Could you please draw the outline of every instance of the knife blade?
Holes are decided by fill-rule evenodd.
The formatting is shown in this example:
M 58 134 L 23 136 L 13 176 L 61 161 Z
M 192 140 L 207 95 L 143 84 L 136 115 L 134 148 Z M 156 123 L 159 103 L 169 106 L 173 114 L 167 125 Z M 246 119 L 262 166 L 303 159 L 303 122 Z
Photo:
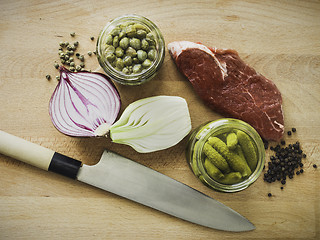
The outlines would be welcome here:
M 84 164 L 80 161 L 74 159 L 7 133 L 0 131 L 0 153 L 4 154 L 11 157 L 48 171 L 52 171 L 88 184 L 160 211 L 184 220 L 203 226 L 220 230 L 237 232 L 254 230 L 256 228 L 249 220 L 230 208 L 210 197 L 188 186 L 152 169 L 131 160 L 113 152 L 105 150 L 100 160 L 97 164 L 92 166 Z

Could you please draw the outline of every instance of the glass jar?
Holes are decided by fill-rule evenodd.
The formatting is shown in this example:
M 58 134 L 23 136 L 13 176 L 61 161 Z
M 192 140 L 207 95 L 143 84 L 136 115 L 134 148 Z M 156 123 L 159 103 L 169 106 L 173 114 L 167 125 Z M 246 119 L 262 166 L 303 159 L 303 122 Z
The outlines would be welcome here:
M 191 169 L 196 176 L 206 185 L 212 189 L 224 192 L 235 192 L 243 190 L 255 182 L 262 172 L 265 162 L 265 151 L 263 142 L 256 130 L 248 124 L 240 120 L 228 118 L 221 119 L 205 123 L 201 125 L 192 132 L 189 139 L 187 147 L 186 156 Z M 247 177 L 237 183 L 230 184 L 222 183 L 216 180 L 207 173 L 204 162 L 205 156 L 203 152 L 204 145 L 211 136 L 222 136 L 229 131 L 241 131 L 247 135 L 253 144 L 257 158 L 257 163 L 255 169 L 252 169 L 252 173 Z
M 123 15 L 109 22 L 104 28 L 101 32 L 98 38 L 96 50 L 99 63 L 107 75 L 113 80 L 121 84 L 128 85 L 139 85 L 148 81 L 152 79 L 156 74 L 160 68 L 164 60 L 165 54 L 165 44 L 164 39 L 160 31 L 156 25 L 151 21 L 143 16 L 135 15 Z M 107 38 L 111 31 L 120 26 L 123 28 L 131 24 L 138 24 L 135 26 L 143 26 L 148 33 L 147 37 L 143 39 L 148 41 L 148 49 L 147 51 L 151 50 L 151 46 L 155 51 L 155 57 L 151 62 L 151 66 L 143 68 L 142 72 L 136 73 L 129 73 L 123 69 L 122 70 L 116 69 L 115 64 L 112 60 L 107 61 L 106 54 Z M 142 40 L 143 36 L 136 37 L 132 37 Z M 123 32 L 127 33 L 126 29 L 124 29 Z M 132 72 L 132 68 L 128 70 Z M 120 35 L 119 40 L 122 39 Z M 152 40 L 149 38 L 152 37 Z M 149 59 L 149 55 L 147 58 Z

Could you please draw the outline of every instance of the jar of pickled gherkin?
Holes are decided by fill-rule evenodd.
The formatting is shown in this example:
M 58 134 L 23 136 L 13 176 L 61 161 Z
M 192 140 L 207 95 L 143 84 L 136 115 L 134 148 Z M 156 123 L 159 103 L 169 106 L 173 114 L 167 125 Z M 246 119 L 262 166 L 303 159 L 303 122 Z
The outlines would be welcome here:
M 128 85 L 139 85 L 150 80 L 156 75 L 162 64 L 165 56 L 165 43 L 162 35 L 158 27 L 151 21 L 143 16 L 135 15 L 123 15 L 109 22 L 100 33 L 97 43 L 97 56 L 99 63 L 109 77 L 113 80 L 121 84 Z
M 187 160 L 193 173 L 206 185 L 212 189 L 224 192 L 237 192 L 245 189 L 257 180 L 263 169 L 265 161 L 265 151 L 263 142 L 256 130 L 248 124 L 240 120 L 229 118 L 226 118 L 208 122 L 201 125 L 192 132 L 189 139 L 186 152 Z

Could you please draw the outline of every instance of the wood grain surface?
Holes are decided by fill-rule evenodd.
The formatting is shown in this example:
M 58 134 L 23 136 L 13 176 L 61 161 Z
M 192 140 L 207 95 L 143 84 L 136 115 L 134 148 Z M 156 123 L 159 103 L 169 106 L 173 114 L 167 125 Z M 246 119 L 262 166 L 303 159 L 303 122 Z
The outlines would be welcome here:
M 0 239 L 320 239 L 320 172 L 311 166 L 316 163 L 320 167 L 320 21 L 320 1 L 228 1 L 181 1 L 151 0 L 129 1 L 89 0 L 80 1 L 0 0 L 0 118 L 0 129 L 30 141 L 80 160 L 87 164 L 96 164 L 104 148 L 110 149 L 186 184 L 222 202 L 249 219 L 257 227 L 254 231 L 242 233 L 223 232 L 195 225 L 159 212 L 114 195 L 52 173 L 45 172 L 0 154 Z M 185 160 L 186 139 L 170 149 L 148 154 L 140 154 L 127 146 L 116 144 L 105 138 L 72 138 L 59 133 L 52 124 L 48 112 L 48 102 L 57 83 L 55 77 L 59 72 L 52 66 L 58 59 L 58 45 L 60 41 L 80 41 L 79 52 L 95 51 L 97 36 L 106 23 L 113 18 L 127 13 L 135 13 L 148 17 L 160 28 L 167 43 L 178 40 L 200 41 L 208 46 L 235 49 L 246 62 L 277 85 L 282 94 L 286 129 L 297 127 L 297 133 L 290 137 L 284 136 L 287 142 L 300 141 L 307 158 L 304 163 L 304 173 L 287 182 L 282 191 L 279 183 L 267 184 L 261 176 L 252 186 L 242 192 L 230 194 L 216 192 L 202 185 L 191 172 Z M 193 129 L 204 122 L 222 117 L 206 107 L 196 95 L 188 82 L 177 70 L 167 51 L 163 66 L 154 80 L 141 86 L 131 87 L 117 85 L 123 103 L 121 111 L 131 102 L 140 98 L 164 94 L 184 97 L 188 103 L 192 121 Z M 102 72 L 96 58 L 86 56 L 87 69 Z M 54 78 L 48 82 L 45 77 L 48 73 Z M 69 32 L 75 32 L 76 36 L 72 39 Z M 95 37 L 94 41 L 89 40 L 91 36 Z M 274 196 L 268 197 L 270 191 Z

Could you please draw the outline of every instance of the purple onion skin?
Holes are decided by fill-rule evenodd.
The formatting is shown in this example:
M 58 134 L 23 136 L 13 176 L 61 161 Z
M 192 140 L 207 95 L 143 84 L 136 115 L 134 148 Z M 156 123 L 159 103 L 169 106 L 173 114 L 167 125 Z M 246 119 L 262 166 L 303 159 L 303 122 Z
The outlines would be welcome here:
M 63 66 L 60 66 L 60 80 L 51 97 L 49 104 L 49 113 L 53 124 L 59 131 L 67 135 L 77 137 L 93 137 L 97 136 L 95 130 L 102 124 L 112 125 L 117 118 L 121 107 L 121 101 L 119 92 L 113 82 L 105 75 L 101 73 L 84 71 L 78 72 L 71 72 Z

